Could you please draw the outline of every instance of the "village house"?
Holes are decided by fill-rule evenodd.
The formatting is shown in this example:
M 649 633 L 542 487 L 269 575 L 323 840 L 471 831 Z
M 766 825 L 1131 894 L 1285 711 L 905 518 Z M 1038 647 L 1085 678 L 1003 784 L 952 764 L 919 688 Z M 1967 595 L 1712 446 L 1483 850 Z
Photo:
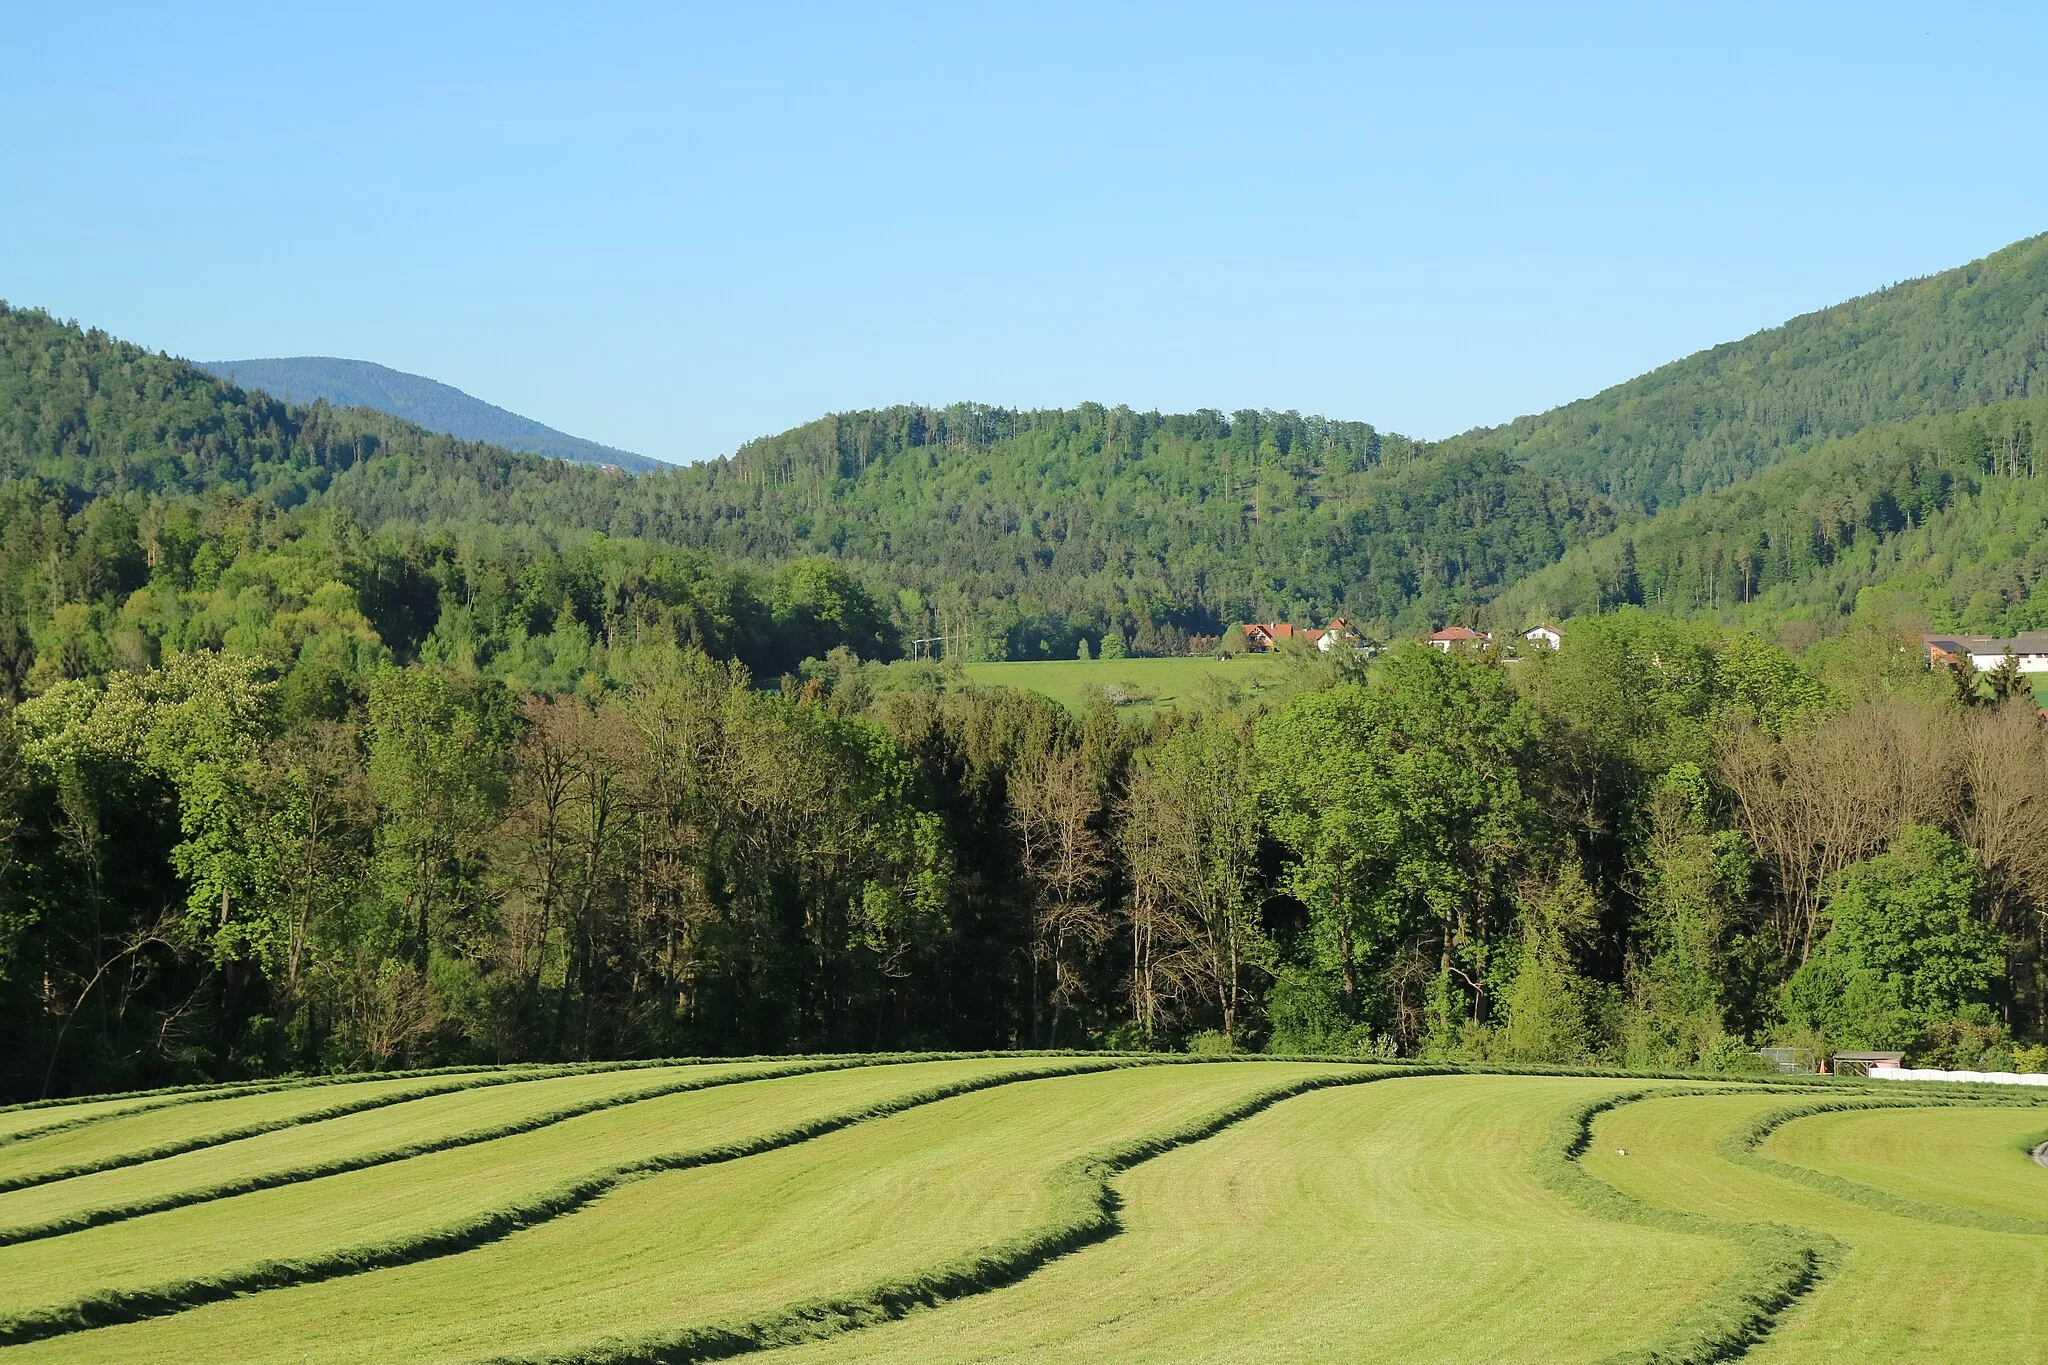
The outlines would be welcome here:
M 2048 673 L 2048 631 L 2024 631 L 2009 639 L 1971 635 L 1923 635 L 1930 664 L 1936 667 L 1950 666 L 1966 658 L 1975 671 L 1986 672 L 2000 668 L 2008 652 L 2014 657 L 2021 673 Z
M 1532 647 L 1549 649 L 1554 651 L 1560 649 L 1562 639 L 1561 632 L 1547 624 L 1539 624 L 1521 633 L 1520 639 Z
M 1245 624 L 1244 629 L 1248 649 L 1254 652 L 1268 652 L 1278 649 L 1286 641 L 1297 639 L 1306 641 L 1322 652 L 1329 653 L 1344 645 L 1356 649 L 1362 648 L 1355 633 L 1351 631 L 1344 617 L 1333 618 L 1328 627 L 1320 629 L 1300 627 L 1284 622 Z
M 1481 650 L 1488 648 L 1491 643 L 1491 636 L 1457 624 L 1438 631 L 1428 637 L 1426 643 L 1430 646 L 1446 653 L 1454 649 L 1467 648 Z

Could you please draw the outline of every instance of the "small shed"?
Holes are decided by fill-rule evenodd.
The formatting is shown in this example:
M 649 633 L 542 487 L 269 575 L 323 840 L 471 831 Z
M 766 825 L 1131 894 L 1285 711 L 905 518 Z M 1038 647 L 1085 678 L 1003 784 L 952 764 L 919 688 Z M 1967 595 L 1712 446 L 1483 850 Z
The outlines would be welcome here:
M 1904 1056 L 1903 1052 L 1879 1051 L 1841 1051 L 1833 1054 L 1832 1065 L 1833 1073 L 1838 1076 L 1845 1075 L 1867 1076 L 1872 1066 L 1899 1067 L 1903 1065 Z

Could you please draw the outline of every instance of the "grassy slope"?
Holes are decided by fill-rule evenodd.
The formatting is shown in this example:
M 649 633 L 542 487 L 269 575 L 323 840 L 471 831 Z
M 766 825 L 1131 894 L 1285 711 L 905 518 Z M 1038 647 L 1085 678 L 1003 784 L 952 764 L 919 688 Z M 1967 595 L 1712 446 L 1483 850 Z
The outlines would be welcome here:
M 1373 1068 L 1257 1062 L 1140 1068 L 1024 1081 L 941 1099 L 733 1159 L 614 1183 L 592 1201 L 473 1249 L 10 1348 L 21 1359 L 463 1359 L 506 1350 L 543 1357 L 712 1328 L 710 1343 L 797 1339 L 932 1301 L 939 1307 L 780 1354 L 885 1360 L 1174 1359 L 1598 1360 L 1684 1337 L 1691 1315 L 1747 1272 L 1741 1245 L 1570 1197 L 1554 1178 L 1561 1122 L 1645 1083 L 1611 1078 L 1404 1075 L 1266 1104 L 1300 1084 L 1375 1077 Z M 1760 1359 L 1964 1360 L 2036 1358 L 2048 1327 L 2048 1237 L 2039 1233 L 2048 1180 L 2024 1149 L 2048 1129 L 2048 1108 L 1870 1109 L 1794 1118 L 1765 1139 L 1754 1161 L 1725 1139 L 1798 1099 L 1752 1091 L 1646 1098 L 1598 1115 L 1583 1170 L 1645 1204 L 1721 1219 L 1791 1225 L 1844 1249 L 1753 1352 Z M 96 1289 L 131 1288 L 441 1227 L 636 1158 L 747 1141 L 949 1085 L 1092 1063 L 1021 1057 L 882 1064 L 647 1098 L 486 1143 L 0 1249 L 0 1313 L 58 1305 Z M 220 1162 L 253 1152 L 302 1161 L 469 1116 L 489 1122 L 714 1066 L 534 1079 L 307 1124 L 192 1155 Z M 1107 1240 L 1033 1241 L 1093 1203 L 1081 1189 L 1114 1178 L 1121 1224 Z M 130 1193 L 191 1182 L 199 1161 L 179 1156 L 117 1171 Z M 183 1106 L 248 1118 L 247 1096 Z M 960 1268 L 1011 1263 L 1015 1282 Z M 1044 1246 L 1014 1262 L 996 1247 Z M 1174 1130 L 1188 1146 L 1143 1145 Z M 618 1359 L 655 1359 L 642 1344 Z
M 1214 678 L 1242 693 L 1251 694 L 1279 684 L 1287 665 L 1275 657 L 1249 655 L 1233 659 L 1199 657 L 973 663 L 963 666 L 968 682 L 982 686 L 1002 686 L 1037 692 L 1078 711 L 1085 705 L 1087 690 L 1094 686 L 1113 687 L 1136 700 L 1120 705 L 1118 713 L 1143 716 L 1160 707 L 1185 709 L 1200 702 L 1204 680 Z
M 578 1214 L 480 1251 L 345 1281 L 262 1295 L 155 1322 L 47 1342 L 21 1351 L 22 1359 L 114 1359 L 146 1355 L 296 1361 L 308 1350 L 322 1360 L 465 1359 L 512 1346 L 530 1353 L 776 1309 L 794 1300 L 852 1292 L 880 1278 L 973 1252 L 1039 1222 L 1048 1212 L 1053 1174 L 1079 1151 L 1174 1124 L 1289 1078 L 1356 1068 L 1264 1063 L 1146 1068 L 1014 1085 L 945 1101 L 739 1162 L 654 1177 L 623 1188 Z
M 938 1083 L 943 1079 L 1046 1064 L 976 1060 L 877 1066 L 737 1085 L 648 1100 L 475 1147 L 459 1148 L 388 1165 L 162 1212 L 49 1240 L 0 1248 L 0 1313 L 51 1309 L 93 1292 L 124 1290 L 218 1274 L 268 1259 L 302 1259 L 461 1223 L 539 1192 L 637 1158 L 723 1144 Z M 304 1156 L 316 1160 L 323 1152 L 320 1132 L 303 1129 Z
M 1020 1284 L 848 1337 L 774 1355 L 777 1362 L 1033 1360 L 1223 1361 L 1259 1354 L 1286 1361 L 1593 1361 L 1623 1344 L 1653 1340 L 1736 1261 L 1735 1249 L 1723 1243 L 1607 1222 L 1574 1207 L 1543 1187 L 1528 1167 L 1556 1116 L 1571 1105 L 1641 1084 L 1572 1078 L 1460 1076 L 1404 1079 L 1302 1095 L 1208 1140 L 1138 1167 L 1118 1180 L 1125 1234 L 1065 1258 Z
M 224 1182 L 268 1175 L 303 1166 L 309 1160 L 363 1159 L 381 1151 L 524 1120 L 549 1111 L 663 1090 L 680 1084 L 760 1070 L 769 1062 L 733 1066 L 701 1065 L 615 1070 L 546 1078 L 433 1095 L 323 1121 L 316 1127 L 298 1126 L 47 1185 L 0 1194 L 0 1228 L 14 1227 L 138 1200 L 216 1186 Z
M 1722 1159 L 1715 1145 L 1759 1114 L 1785 1105 L 1784 1096 L 1743 1096 L 1646 1100 L 1601 1116 L 1584 1165 L 1589 1172 L 1647 1203 L 1724 1219 L 1794 1224 L 1836 1237 L 1850 1248 L 1841 1263 L 1788 1311 L 1751 1357 L 1761 1362 L 1845 1359 L 1925 1363 L 2036 1359 L 2048 1334 L 2048 1238 L 1973 1231 L 1878 1212 Z M 1940 1161 L 1951 1142 L 1945 1135 L 1925 1156 Z
M 2030 1149 L 2048 1137 L 2048 1113 L 2038 1109 L 2002 1110 L 1925 1109 L 1852 1111 L 1820 1114 L 1793 1121 L 1776 1130 L 1757 1150 L 1761 1156 L 1858 1181 L 1907 1199 L 2029 1219 L 2048 1219 L 2048 1171 L 2031 1160 Z

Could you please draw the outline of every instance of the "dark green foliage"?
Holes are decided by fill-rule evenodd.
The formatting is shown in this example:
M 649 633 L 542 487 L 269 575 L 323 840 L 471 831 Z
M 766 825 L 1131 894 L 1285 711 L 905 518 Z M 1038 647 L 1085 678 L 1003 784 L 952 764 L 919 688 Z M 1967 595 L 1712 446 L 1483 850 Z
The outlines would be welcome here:
M 1973 731 L 1933 798 L 1803 862 L 1757 820 L 1824 804 L 1827 772 L 1854 775 L 1852 721 L 1879 736 L 2022 712 L 2016 679 L 1931 680 L 1911 636 L 1873 624 L 1788 651 L 1672 614 L 1895 616 L 1912 599 L 1933 624 L 2007 630 L 2044 624 L 2038 361 L 2045 238 L 1961 271 L 1895 289 L 1682 362 L 1552 415 L 1431 445 L 1297 413 L 894 408 L 829 416 L 702 466 L 630 478 L 445 437 L 370 410 L 291 405 L 38 313 L 0 308 L 0 707 L 0 968 L 0 1085 L 17 1094 L 427 1061 L 922 1046 L 1017 1046 L 1052 1019 L 1071 1036 L 1176 1045 L 1208 1032 L 1284 1044 L 1733 1067 L 1784 1019 L 1781 990 L 1816 940 L 1825 875 L 1878 849 L 1909 819 L 1933 823 L 1980 855 L 1990 927 L 2014 965 L 1911 1007 L 1922 1057 L 1977 1058 L 2041 1029 L 2039 829 L 1983 756 L 2039 737 Z M 1193 633 L 1242 649 L 1241 620 L 1348 615 L 1372 636 L 1490 614 L 1508 630 L 1551 610 L 1574 612 L 1563 651 L 1498 666 L 1412 650 L 1303 668 L 1252 703 L 1218 689 L 1201 724 L 1121 725 L 1106 700 L 1080 720 L 1043 700 L 965 688 L 953 662 L 1182 652 Z M 1807 1024 L 1848 996 L 1847 956 L 1824 949 L 1796 995 Z M 943 638 L 942 662 L 884 668 L 910 636 Z M 1913 916 L 1887 899 L 1860 954 Z
M 1821 621 L 1865 607 L 1917 618 L 1931 628 L 2004 633 L 2048 625 L 2048 593 L 2035 593 L 2048 574 L 2042 528 L 2048 525 L 2048 493 L 2036 431 L 2048 431 L 2048 401 L 2036 399 L 1873 430 L 1794 455 L 1784 463 L 1568 553 L 1561 562 L 1528 578 L 1501 597 L 1495 616 L 1505 627 L 1540 617 L 1581 617 L 1616 607 L 1626 599 L 1617 582 L 1633 574 L 1643 603 L 1662 613 L 1770 620 L 1797 615 Z

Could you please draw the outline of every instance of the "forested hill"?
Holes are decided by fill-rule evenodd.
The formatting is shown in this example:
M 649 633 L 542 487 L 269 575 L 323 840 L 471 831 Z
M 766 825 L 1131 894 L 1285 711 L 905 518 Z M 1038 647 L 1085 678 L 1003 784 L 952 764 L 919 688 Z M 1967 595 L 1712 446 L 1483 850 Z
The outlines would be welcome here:
M 331 509 L 367 530 L 447 543 L 493 538 L 553 554 L 597 534 L 771 567 L 818 556 L 836 559 L 888 602 L 895 635 L 943 634 L 975 657 L 1071 656 L 1078 640 L 1118 631 L 1137 652 L 1178 653 L 1186 637 L 1246 618 L 1318 619 L 1341 612 L 1377 635 L 1477 617 L 1508 588 L 1581 546 L 1814 447 L 1869 428 L 2038 395 L 2048 344 L 2048 237 L 2038 237 L 1957 270 L 1885 290 L 1681 361 L 1554 412 L 1435 443 L 1416 442 L 1366 424 L 1269 411 L 1167 415 L 1089 404 L 1058 410 L 897 407 L 832 415 L 744 446 L 729 458 L 632 477 L 452 439 L 367 409 L 289 405 L 186 365 L 26 311 L 0 313 L 0 456 L 7 468 L 67 487 L 74 504 L 110 491 L 213 488 Z
M 1965 266 L 1869 294 L 1683 359 L 1581 401 L 1448 441 L 1445 449 L 1494 451 L 1579 489 L 1597 490 L 1626 507 L 1650 511 L 1746 476 L 1799 450 L 1876 425 L 2048 394 L 2048 234 L 2021 241 Z
M 667 467 L 662 462 L 568 434 L 475 397 L 453 386 L 365 361 L 325 357 L 296 357 L 208 362 L 200 367 L 243 387 L 259 389 L 305 405 L 319 399 L 336 406 L 365 407 L 402 418 L 433 432 L 572 461 L 642 471 Z
M 917 593 L 905 625 L 951 634 L 973 620 L 983 649 L 1027 656 L 1069 650 L 1075 631 L 1123 630 L 1138 649 L 1170 649 L 1181 634 L 1233 618 L 1344 613 L 1376 630 L 1398 631 L 1466 616 L 1575 545 L 1692 496 L 1731 484 L 1802 450 L 1873 427 L 2038 394 L 2048 345 L 2048 237 L 2038 237 L 1947 273 L 1893 287 L 1699 354 L 1552 412 L 1432 444 L 1407 440 L 1362 424 L 1268 412 L 1166 416 L 1091 405 L 1036 413 L 968 405 L 840 413 L 746 445 L 731 458 L 573 496 L 579 515 L 610 528 L 762 560 L 821 553 L 879 568 Z M 450 471 L 384 463 L 352 475 L 341 494 L 374 517 L 524 517 L 565 501 L 565 490 L 528 491 L 529 475 L 480 473 L 476 487 Z
M 1639 603 L 1664 613 L 1763 625 L 1804 618 L 1816 623 L 1868 606 L 1883 616 L 1933 628 L 2003 635 L 2048 626 L 2048 444 L 2048 398 L 2035 398 L 1873 429 L 1805 451 L 1730 487 L 1699 497 L 1581 547 L 1510 589 L 1490 609 L 1495 624 L 1511 630 L 1538 618 L 1561 619 Z
M 219 649 L 261 657 L 310 715 L 334 709 L 381 663 L 425 660 L 557 691 L 620 675 L 637 646 L 689 644 L 770 677 L 843 644 L 867 658 L 889 657 L 899 634 L 884 603 L 844 567 L 810 559 L 754 568 L 676 547 L 590 533 L 613 519 L 609 491 L 629 477 L 446 437 L 371 409 L 291 405 L 229 384 L 189 364 L 32 311 L 0 306 L 0 705 L 64 682 L 148 669 L 167 655 Z M 462 487 L 467 514 L 422 530 L 417 517 L 359 515 L 371 469 Z

